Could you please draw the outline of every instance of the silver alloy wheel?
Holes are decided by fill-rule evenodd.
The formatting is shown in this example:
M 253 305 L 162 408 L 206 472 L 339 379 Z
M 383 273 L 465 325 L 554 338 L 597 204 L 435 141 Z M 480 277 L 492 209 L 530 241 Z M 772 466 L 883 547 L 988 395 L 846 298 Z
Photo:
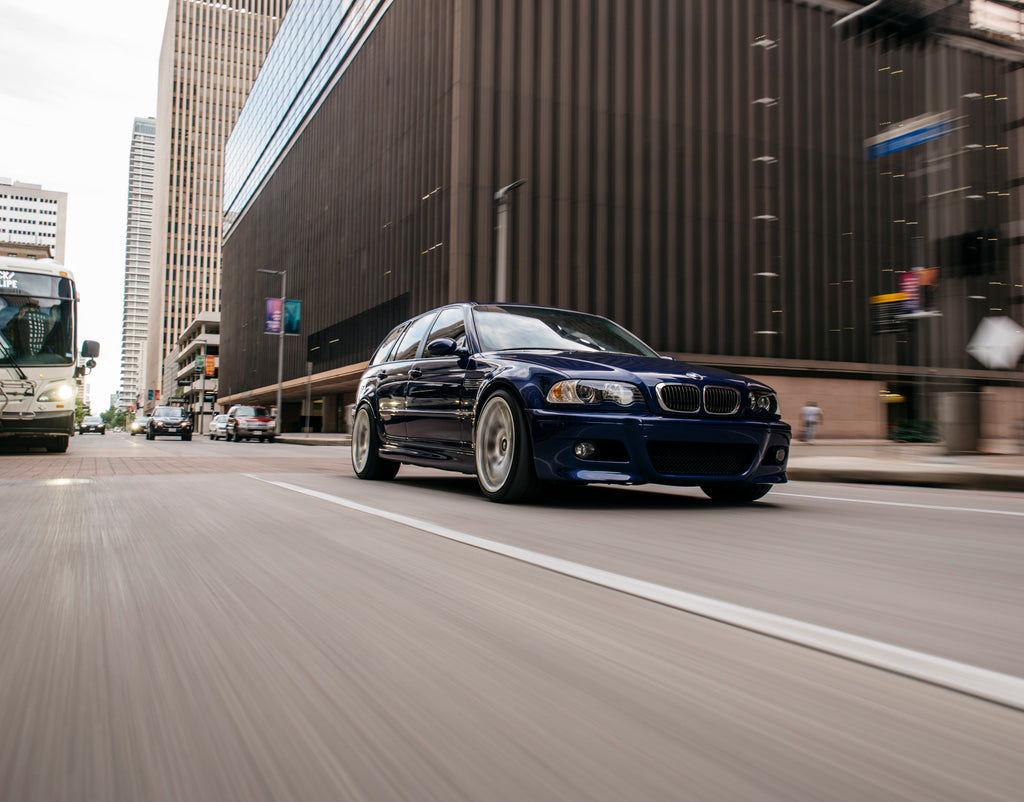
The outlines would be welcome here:
M 370 457 L 370 428 L 371 424 L 366 407 L 361 407 L 357 413 L 353 424 L 352 439 L 351 445 L 353 465 L 356 471 L 360 473 L 366 470 L 368 461 Z
M 481 413 L 477 429 L 476 448 L 476 464 L 479 481 L 488 492 L 494 493 L 500 490 L 506 483 L 512 470 L 516 445 L 515 423 L 512 411 L 507 401 L 498 394 L 488 399 Z

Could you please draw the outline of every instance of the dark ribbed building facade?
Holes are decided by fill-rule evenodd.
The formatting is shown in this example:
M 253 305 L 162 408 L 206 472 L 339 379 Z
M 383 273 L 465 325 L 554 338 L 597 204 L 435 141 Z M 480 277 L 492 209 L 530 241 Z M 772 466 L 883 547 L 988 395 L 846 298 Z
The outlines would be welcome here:
M 454 300 L 508 300 L 571 307 L 613 317 L 659 350 L 765 378 L 782 392 L 785 415 L 813 396 L 847 435 L 873 435 L 897 417 L 935 418 L 937 395 L 947 390 L 983 390 L 987 433 L 999 437 L 1024 410 L 1020 371 L 987 369 L 964 350 L 982 317 L 1023 315 L 1024 52 L 1014 30 L 985 24 L 974 3 L 937 0 L 872 4 L 807 0 L 298 0 L 293 4 L 227 147 L 220 384 L 222 404 L 251 397 L 271 401 L 277 378 L 277 343 L 263 332 L 264 298 L 279 294 L 279 282 L 256 269 L 287 270 L 288 296 L 302 300 L 301 335 L 285 341 L 285 429 L 310 413 L 324 430 L 337 430 L 361 364 L 394 323 Z M 926 113 L 942 119 L 944 137 L 868 159 L 864 143 Z M 510 194 L 509 284 L 495 286 L 495 192 L 523 180 Z M 921 317 L 891 319 L 883 314 L 907 288 L 908 276 L 927 278 Z M 308 391 L 322 402 L 313 409 L 299 409 Z

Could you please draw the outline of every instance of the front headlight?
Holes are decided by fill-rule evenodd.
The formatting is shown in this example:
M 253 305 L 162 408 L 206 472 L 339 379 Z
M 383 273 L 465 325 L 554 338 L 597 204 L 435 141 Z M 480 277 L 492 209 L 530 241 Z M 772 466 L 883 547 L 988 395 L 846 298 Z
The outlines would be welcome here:
M 774 393 L 761 391 L 752 391 L 749 397 L 748 404 L 750 411 L 759 413 L 770 414 L 778 414 L 779 406 L 777 398 Z
M 74 396 L 75 392 L 74 387 L 67 382 L 49 386 L 38 398 L 38 402 L 65 402 L 70 400 Z
M 610 401 L 625 407 L 643 399 L 639 388 L 629 383 L 612 381 L 588 380 L 566 380 L 557 383 L 551 387 L 546 396 L 547 402 L 551 404 L 598 404 Z

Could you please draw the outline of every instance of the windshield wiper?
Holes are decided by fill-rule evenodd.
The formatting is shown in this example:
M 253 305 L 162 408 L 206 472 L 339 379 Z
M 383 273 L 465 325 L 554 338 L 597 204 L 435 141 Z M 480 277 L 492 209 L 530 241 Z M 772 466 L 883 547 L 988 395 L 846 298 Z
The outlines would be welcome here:
M 0 346 L 3 350 L 3 354 L 7 359 L 12 367 L 16 370 L 21 379 L 27 381 L 27 376 L 15 359 L 13 354 L 4 342 L 2 338 L 0 338 Z

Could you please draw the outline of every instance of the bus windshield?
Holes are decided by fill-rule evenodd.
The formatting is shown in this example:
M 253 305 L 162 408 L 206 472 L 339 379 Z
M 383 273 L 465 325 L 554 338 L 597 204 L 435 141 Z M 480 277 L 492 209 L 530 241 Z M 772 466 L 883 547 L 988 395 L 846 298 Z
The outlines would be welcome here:
M 17 365 L 70 364 L 74 362 L 74 295 L 72 281 L 67 277 L 6 270 L 0 270 L 0 365 Z

